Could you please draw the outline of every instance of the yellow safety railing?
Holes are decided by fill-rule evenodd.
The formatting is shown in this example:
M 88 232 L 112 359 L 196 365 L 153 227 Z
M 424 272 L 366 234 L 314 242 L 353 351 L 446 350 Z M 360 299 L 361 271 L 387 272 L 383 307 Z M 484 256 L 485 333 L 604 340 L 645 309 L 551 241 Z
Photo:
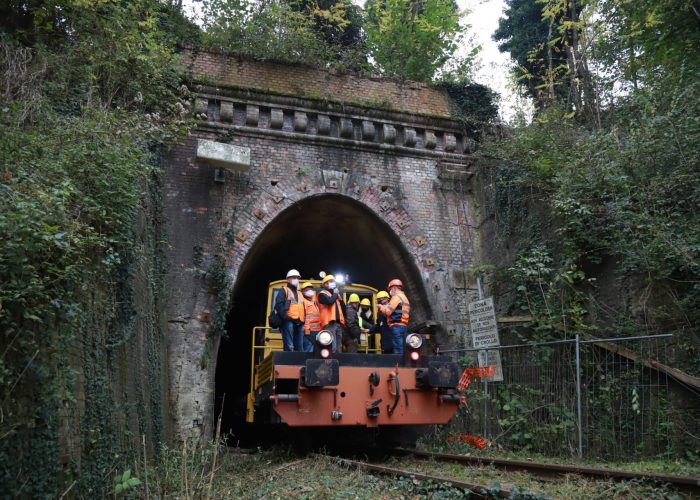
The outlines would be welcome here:
M 368 353 L 381 353 L 380 340 L 380 334 L 376 333 L 374 334 L 364 334 L 364 342 L 360 339 L 358 347 L 358 352 L 367 354 Z M 374 337 L 374 348 L 370 348 L 370 339 Z
M 271 332 L 272 328 L 268 326 L 255 326 L 252 331 L 251 367 L 250 376 L 250 391 L 248 395 L 246 412 L 247 414 L 246 420 L 253 423 L 254 415 L 254 395 L 257 385 L 256 370 L 268 356 L 273 351 L 283 351 L 283 345 L 281 333 Z M 262 344 L 256 344 L 256 334 L 261 331 L 266 333 L 264 334 Z M 262 351 L 261 362 L 256 364 L 256 354 Z
M 262 355 L 261 362 L 273 351 L 283 351 L 283 345 L 281 333 L 271 332 L 272 327 L 264 326 L 257 326 L 252 329 L 251 370 L 251 394 L 255 389 L 255 370 L 257 365 L 255 364 L 256 353 L 262 350 Z M 266 332 L 263 338 L 263 344 L 256 344 L 256 333 L 260 331 Z M 273 342 L 268 343 L 268 339 Z M 270 336 L 267 332 L 271 333 Z

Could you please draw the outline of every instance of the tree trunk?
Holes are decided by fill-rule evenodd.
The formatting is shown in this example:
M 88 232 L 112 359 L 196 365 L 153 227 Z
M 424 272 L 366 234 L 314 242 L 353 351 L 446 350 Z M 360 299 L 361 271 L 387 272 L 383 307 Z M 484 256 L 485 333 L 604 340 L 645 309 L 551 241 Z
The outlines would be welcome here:
M 551 43 L 553 28 L 553 20 L 550 20 L 548 33 L 547 40 L 547 57 L 548 69 L 547 74 L 548 82 L 548 101 L 551 105 L 555 100 L 554 81 L 553 66 L 552 47 Z
M 569 15 L 572 22 L 571 45 L 571 60 L 573 65 L 572 86 L 575 85 L 572 89 L 576 98 L 576 105 L 578 110 L 582 112 L 585 109 L 595 127 L 600 127 L 600 112 L 598 102 L 598 97 L 595 91 L 592 75 L 588 67 L 586 58 L 580 51 L 579 22 L 579 15 L 576 0 L 571 0 L 569 4 Z

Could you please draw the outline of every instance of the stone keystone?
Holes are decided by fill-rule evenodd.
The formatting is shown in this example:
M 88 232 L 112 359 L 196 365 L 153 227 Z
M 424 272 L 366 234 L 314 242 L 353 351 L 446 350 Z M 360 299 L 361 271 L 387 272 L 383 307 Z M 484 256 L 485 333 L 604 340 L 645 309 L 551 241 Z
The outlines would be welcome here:
M 240 171 L 247 171 L 250 166 L 250 148 L 234 146 L 233 145 L 202 139 L 198 139 L 196 155 L 197 159 L 214 167 Z

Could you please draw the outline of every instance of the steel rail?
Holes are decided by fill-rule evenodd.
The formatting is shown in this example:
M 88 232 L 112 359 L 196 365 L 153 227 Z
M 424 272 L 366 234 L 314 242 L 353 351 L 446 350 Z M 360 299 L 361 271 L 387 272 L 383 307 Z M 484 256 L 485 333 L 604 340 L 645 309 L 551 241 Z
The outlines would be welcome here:
M 470 483 L 464 481 L 437 476 L 390 467 L 337 457 L 331 457 L 325 456 L 340 465 L 351 467 L 368 472 L 397 477 L 408 477 L 408 478 L 445 484 L 468 491 L 470 495 L 469 498 L 487 499 L 496 496 L 502 498 L 511 498 L 512 493 L 510 490 L 500 489 L 493 491 L 482 485 Z
M 428 452 L 401 448 L 397 448 L 390 451 L 393 453 L 443 461 L 460 463 L 479 466 L 486 466 L 490 465 L 500 469 L 515 471 L 524 471 L 543 478 L 551 478 L 569 474 L 573 474 L 596 479 L 610 479 L 619 481 L 626 480 L 644 480 L 668 483 L 679 489 L 700 496 L 700 477 L 682 476 L 651 472 L 636 472 L 613 469 L 596 468 L 574 465 L 538 463 L 534 462 L 470 456 Z

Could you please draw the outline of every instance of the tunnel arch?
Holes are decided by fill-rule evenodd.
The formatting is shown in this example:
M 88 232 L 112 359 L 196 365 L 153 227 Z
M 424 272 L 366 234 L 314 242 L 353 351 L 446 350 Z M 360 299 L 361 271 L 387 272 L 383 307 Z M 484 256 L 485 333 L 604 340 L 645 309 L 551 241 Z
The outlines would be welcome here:
M 214 415 L 222 414 L 222 429 L 240 437 L 244 434 L 244 401 L 250 381 L 250 353 L 252 327 L 264 323 L 268 282 L 284 278 L 288 269 L 295 268 L 299 270 L 303 278 L 318 278 L 321 269 L 331 274 L 340 271 L 350 274 L 354 282 L 366 284 L 382 289 L 390 279 L 398 277 L 404 281 L 407 294 L 412 303 L 413 318 L 418 322 L 432 318 L 432 312 L 423 277 L 415 258 L 403 243 L 402 239 L 378 213 L 366 204 L 351 197 L 333 193 L 310 195 L 281 210 L 257 235 L 236 270 L 226 327 L 227 337 L 221 340 L 217 355 Z

